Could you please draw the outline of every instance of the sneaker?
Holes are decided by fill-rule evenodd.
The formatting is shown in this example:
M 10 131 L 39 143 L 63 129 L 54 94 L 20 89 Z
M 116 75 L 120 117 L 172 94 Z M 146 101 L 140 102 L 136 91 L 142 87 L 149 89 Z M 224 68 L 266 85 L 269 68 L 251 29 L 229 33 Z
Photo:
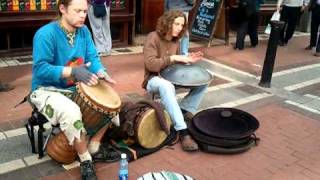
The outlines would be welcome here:
M 97 177 L 94 169 L 94 165 L 92 161 L 88 160 L 87 161 L 81 162 L 80 165 L 80 169 L 82 180 L 97 180 Z
M 109 163 L 114 162 L 120 160 L 120 153 L 118 153 L 112 146 L 106 147 L 105 147 L 101 145 L 99 149 L 99 151 L 92 155 L 93 161 L 96 162 L 105 162 Z

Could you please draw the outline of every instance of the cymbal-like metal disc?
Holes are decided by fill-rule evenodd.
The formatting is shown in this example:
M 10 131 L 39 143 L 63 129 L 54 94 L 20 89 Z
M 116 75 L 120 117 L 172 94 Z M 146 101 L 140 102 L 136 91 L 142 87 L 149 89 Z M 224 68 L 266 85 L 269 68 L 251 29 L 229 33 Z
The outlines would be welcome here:
M 193 64 L 185 65 L 187 64 L 174 64 L 169 66 L 160 72 L 160 76 L 176 85 L 181 86 L 199 86 L 209 84 L 213 77 L 207 70 L 197 65 Z

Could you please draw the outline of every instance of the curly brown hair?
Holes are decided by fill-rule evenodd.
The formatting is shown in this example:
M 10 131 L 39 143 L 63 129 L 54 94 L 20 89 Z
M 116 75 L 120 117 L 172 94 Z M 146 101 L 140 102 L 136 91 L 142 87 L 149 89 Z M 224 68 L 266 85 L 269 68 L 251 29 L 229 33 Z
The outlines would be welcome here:
M 187 23 L 185 14 L 181 11 L 177 10 L 171 10 L 166 12 L 160 17 L 159 18 L 157 22 L 156 29 L 157 32 L 162 39 L 164 39 L 166 35 L 172 31 L 173 24 L 175 19 L 179 17 L 184 17 L 185 21 L 183 28 L 180 33 L 177 37 L 173 37 L 172 41 L 176 41 L 183 37 L 187 29 Z

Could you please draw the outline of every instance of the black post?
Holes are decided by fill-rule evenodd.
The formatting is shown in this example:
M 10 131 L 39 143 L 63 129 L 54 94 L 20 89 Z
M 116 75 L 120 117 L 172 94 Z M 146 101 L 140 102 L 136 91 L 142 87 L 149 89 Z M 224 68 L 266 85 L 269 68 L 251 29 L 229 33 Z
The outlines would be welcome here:
M 264 62 L 261 78 L 259 84 L 259 86 L 266 87 L 270 88 L 270 84 L 272 76 L 275 59 L 277 50 L 280 33 L 281 30 L 284 26 L 284 22 L 282 21 L 270 21 L 271 27 L 271 31 L 268 43 L 268 45 Z

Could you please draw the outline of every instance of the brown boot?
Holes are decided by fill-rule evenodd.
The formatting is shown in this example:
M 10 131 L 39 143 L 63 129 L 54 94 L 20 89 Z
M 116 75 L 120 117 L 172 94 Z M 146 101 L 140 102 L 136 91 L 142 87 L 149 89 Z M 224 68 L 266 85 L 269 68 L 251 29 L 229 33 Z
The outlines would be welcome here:
M 184 120 L 187 122 L 192 120 L 192 119 L 194 115 L 190 112 L 187 112 L 183 113 Z
M 199 149 L 197 144 L 192 138 L 190 135 L 183 135 L 185 136 L 180 136 L 181 146 L 182 144 L 182 149 L 185 151 L 197 151 Z

